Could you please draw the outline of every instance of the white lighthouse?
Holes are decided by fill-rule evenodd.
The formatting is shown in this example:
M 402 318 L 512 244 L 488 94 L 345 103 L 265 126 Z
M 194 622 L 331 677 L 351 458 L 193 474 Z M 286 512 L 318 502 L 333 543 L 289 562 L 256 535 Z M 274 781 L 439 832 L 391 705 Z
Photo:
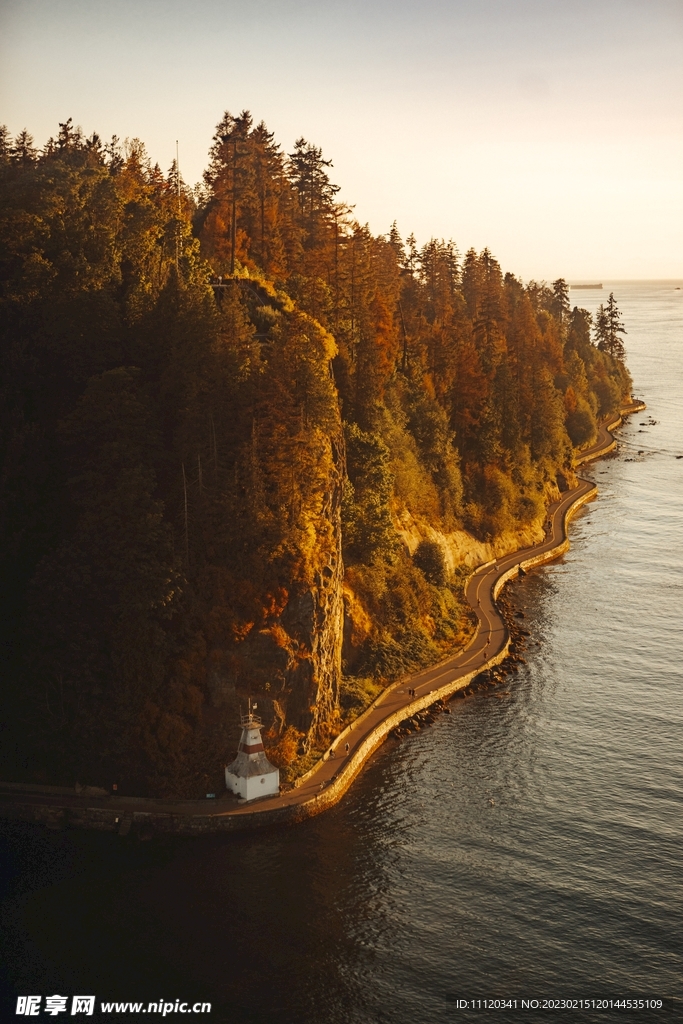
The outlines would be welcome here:
M 241 715 L 242 732 L 236 759 L 225 770 L 226 788 L 243 799 L 248 801 L 261 797 L 279 795 L 279 770 L 270 763 L 265 754 L 261 734 L 262 722 L 259 716 L 255 715 L 249 701 L 247 715 Z

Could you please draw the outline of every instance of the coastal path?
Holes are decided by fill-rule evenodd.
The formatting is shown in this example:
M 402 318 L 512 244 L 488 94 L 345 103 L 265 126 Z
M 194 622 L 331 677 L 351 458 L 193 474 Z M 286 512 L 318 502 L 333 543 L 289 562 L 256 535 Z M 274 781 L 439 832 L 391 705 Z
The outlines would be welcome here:
M 132 824 L 155 831 L 183 833 L 215 832 L 302 819 L 318 813 L 337 802 L 374 751 L 398 724 L 468 685 L 481 671 L 506 659 L 510 640 L 507 627 L 496 605 L 497 596 L 505 582 L 531 567 L 557 558 L 568 549 L 567 524 L 572 514 L 598 494 L 594 483 L 580 478 L 577 486 L 561 494 L 548 508 L 543 540 L 536 545 L 504 555 L 475 569 L 468 581 L 464 593 L 477 618 L 477 628 L 467 647 L 438 664 L 402 679 L 385 689 L 362 715 L 352 722 L 335 740 L 323 758 L 291 788 L 277 796 L 242 804 L 230 793 L 210 802 L 162 800 L 114 796 L 88 797 L 55 787 L 33 787 L 0 783 L 0 814 L 7 814 L 7 800 L 26 807 L 24 817 L 43 808 L 48 815 L 33 813 L 33 820 L 50 821 L 49 808 L 58 828 L 63 820 L 88 827 L 113 828 L 126 833 Z M 642 402 L 632 402 L 615 421 L 600 426 L 596 443 L 576 456 L 577 466 L 606 454 L 617 446 L 612 431 L 621 424 L 623 416 L 646 408 Z M 86 821 L 79 812 L 87 808 Z

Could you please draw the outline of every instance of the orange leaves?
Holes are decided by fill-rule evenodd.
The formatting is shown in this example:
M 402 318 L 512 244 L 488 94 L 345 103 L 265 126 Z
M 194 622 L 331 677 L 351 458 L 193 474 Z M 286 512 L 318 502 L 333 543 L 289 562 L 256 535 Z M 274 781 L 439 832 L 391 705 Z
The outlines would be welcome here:
M 292 646 L 292 640 L 288 634 L 279 623 L 274 623 L 269 627 L 269 632 L 275 644 L 282 649 L 289 652 Z
M 278 742 L 271 746 L 266 746 L 266 756 L 276 767 L 286 767 L 294 762 L 297 756 L 299 745 L 304 735 L 291 725 L 288 726 Z M 266 738 L 271 738 L 269 732 Z
M 577 407 L 577 398 L 573 387 L 570 385 L 567 389 L 564 396 L 564 403 L 566 412 L 571 413 L 575 412 Z
M 356 414 L 361 425 L 365 428 L 372 427 L 376 408 L 383 403 L 386 383 L 394 371 L 398 354 L 398 332 L 384 297 L 380 294 L 375 294 L 366 307 L 360 311 L 360 329 L 357 350 L 356 379 Z
M 279 616 L 285 608 L 289 599 L 289 591 L 283 587 L 278 587 L 272 592 L 267 592 L 264 597 L 263 612 L 264 620 L 270 618 L 275 618 Z
M 371 305 L 371 311 L 374 322 L 374 339 L 376 351 L 376 369 L 381 378 L 382 386 L 394 369 L 398 353 L 398 333 L 387 303 L 382 295 L 377 294 Z
M 563 365 L 563 350 L 559 327 L 554 317 L 546 311 L 542 311 L 539 315 L 538 319 L 541 332 L 541 339 L 540 343 L 545 365 L 554 374 L 559 373 Z
M 464 456 L 476 445 L 475 433 L 478 426 L 489 395 L 489 380 L 483 369 L 479 353 L 471 338 L 464 337 L 455 347 L 453 354 L 453 371 L 454 381 L 450 399 L 452 420 L 455 431 L 455 441 Z
M 255 622 L 245 621 L 239 621 L 232 619 L 230 623 L 230 635 L 232 640 L 238 644 L 244 641 L 255 626 Z

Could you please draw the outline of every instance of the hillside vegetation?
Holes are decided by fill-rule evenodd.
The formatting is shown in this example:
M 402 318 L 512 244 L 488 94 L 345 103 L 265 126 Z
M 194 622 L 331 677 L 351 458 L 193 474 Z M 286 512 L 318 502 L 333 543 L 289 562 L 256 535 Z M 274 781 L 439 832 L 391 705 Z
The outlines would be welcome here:
M 0 360 L 0 576 L 2 580 L 3 776 L 72 784 L 76 780 L 136 793 L 197 794 L 220 787 L 221 767 L 234 752 L 236 711 L 249 695 L 260 704 L 273 760 L 296 773 L 394 676 L 442 657 L 465 639 L 472 627 L 462 599 L 462 581 L 478 559 L 539 537 L 548 500 L 573 483 L 573 452 L 595 439 L 598 420 L 616 411 L 629 389 L 617 307 L 603 311 L 594 337 L 590 314 L 569 304 L 567 283 L 525 283 L 501 269 L 490 251 L 459 253 L 453 242 L 403 240 L 396 227 L 375 237 L 338 198 L 329 160 L 303 138 L 286 155 L 263 124 L 226 113 L 217 128 L 203 185 L 194 189 L 150 163 L 142 143 L 86 138 L 68 120 L 39 153 L 26 131 L 13 140 L 0 130 Z

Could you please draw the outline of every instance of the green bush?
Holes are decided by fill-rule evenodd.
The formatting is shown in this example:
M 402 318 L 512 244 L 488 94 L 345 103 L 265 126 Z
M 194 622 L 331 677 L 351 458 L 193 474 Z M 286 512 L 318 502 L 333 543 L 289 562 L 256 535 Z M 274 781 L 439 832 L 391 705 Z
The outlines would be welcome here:
M 420 542 L 413 555 L 413 562 L 421 571 L 429 583 L 442 587 L 446 583 L 447 574 L 443 551 L 440 545 L 436 541 L 425 539 Z

